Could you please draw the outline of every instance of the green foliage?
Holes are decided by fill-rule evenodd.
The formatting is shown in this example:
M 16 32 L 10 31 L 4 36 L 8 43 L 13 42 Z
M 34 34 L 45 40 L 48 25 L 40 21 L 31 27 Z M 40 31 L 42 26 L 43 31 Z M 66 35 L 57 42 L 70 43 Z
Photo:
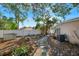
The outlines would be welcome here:
M 19 3 L 15 4 L 16 3 L 10 3 L 4 4 L 5 3 L 1 4 L 0 5 L 1 6 L 3 7 L 5 12 L 8 11 L 7 14 L 11 13 L 14 17 L 12 18 L 7 19 L 8 17 L 3 16 L 5 15 L 3 11 L 2 13 L 0 10 L 0 18 L 3 18 L 1 19 L 0 20 L 0 29 L 16 29 L 16 26 L 18 30 L 19 26 L 19 22 L 23 23 L 23 22 L 27 17 L 28 11 L 31 10 L 32 11 L 34 20 L 37 22 L 36 28 L 40 27 L 38 26 L 42 27 L 42 28 L 46 26 L 46 27 L 50 27 L 52 25 L 56 23 L 56 20 L 53 19 L 52 21 L 48 20 L 52 17 L 50 14 L 53 14 L 58 17 L 60 16 L 61 17 L 65 20 L 65 16 L 69 15 L 71 10 L 76 7 L 78 10 L 79 8 L 79 4 L 75 3 L 70 4 L 70 3 L 65 4 L 67 3 L 63 3 L 59 4 L 61 3 L 50 4 L 46 3 L 42 3 L 38 4 L 39 3 L 28 4 L 24 3 L 26 4 L 22 3 L 24 4 Z M 43 26 L 41 26 L 40 22 L 44 23 L 41 25 Z M 15 18 L 14 20 L 12 19 Z
M 79 3 L 72 3 L 73 7 L 77 7 L 79 4 Z
M 76 8 L 76 9 L 79 13 L 79 3 L 72 3 L 73 9 Z
M 14 20 L 16 19 L 10 18 L 5 17 L 7 16 L 2 16 L 4 17 L 0 19 L 0 30 L 13 30 L 17 29 L 17 25 L 15 21 Z
M 5 24 L 4 20 L 0 19 L 0 30 L 4 29 L 4 24 Z
M 72 6 L 70 4 L 62 3 L 63 4 L 59 3 L 54 4 L 52 5 L 51 3 L 51 8 L 53 13 L 56 15 L 62 17 L 65 21 L 65 16 L 70 14 L 71 9 L 72 11 Z
M 50 21 L 50 17 L 46 17 L 45 19 L 41 18 L 36 18 L 35 20 L 37 23 L 35 29 L 40 29 L 42 33 L 47 33 L 47 32 L 50 28 L 52 26 L 56 23 L 57 23 L 58 19 L 55 17 L 53 17 Z M 42 23 L 44 24 L 40 24 L 40 22 L 44 22 Z M 44 20 L 45 21 L 43 21 L 43 20 Z
M 5 23 L 4 29 L 7 30 L 16 30 L 17 28 L 17 24 L 13 22 L 7 22 L 9 23 Z
M 12 53 L 12 55 L 17 56 L 28 56 L 29 54 L 29 47 L 24 45 L 23 45 L 19 47 L 14 49 Z
M 51 20 L 49 19 L 53 16 L 50 15 L 51 10 L 50 6 L 53 4 L 46 4 L 42 3 L 44 4 L 32 4 L 33 10 L 32 8 L 34 16 L 34 20 L 37 22 L 36 27 L 36 29 L 40 29 L 42 32 L 43 33 L 47 34 L 47 32 L 50 28 L 52 26 L 58 21 L 56 18 L 54 18 Z
M 23 21 L 27 18 L 27 14 L 28 6 L 30 5 L 26 4 L 22 4 L 18 3 L 17 4 L 13 3 L 10 3 L 6 4 L 0 4 L 2 7 L 5 7 L 3 8 L 14 15 L 17 26 L 17 29 L 19 29 L 19 22 L 23 23 Z

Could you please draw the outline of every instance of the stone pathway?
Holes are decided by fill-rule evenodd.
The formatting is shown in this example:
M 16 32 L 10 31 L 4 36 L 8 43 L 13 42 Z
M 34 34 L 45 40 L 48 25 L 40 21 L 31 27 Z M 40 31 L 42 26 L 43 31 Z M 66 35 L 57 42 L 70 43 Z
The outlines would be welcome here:
M 42 37 L 42 38 L 38 40 L 38 45 L 39 47 L 34 55 L 35 56 L 44 56 L 48 55 L 47 51 L 48 53 L 48 36 L 46 36 Z M 45 53 L 45 51 L 46 51 L 46 52 Z

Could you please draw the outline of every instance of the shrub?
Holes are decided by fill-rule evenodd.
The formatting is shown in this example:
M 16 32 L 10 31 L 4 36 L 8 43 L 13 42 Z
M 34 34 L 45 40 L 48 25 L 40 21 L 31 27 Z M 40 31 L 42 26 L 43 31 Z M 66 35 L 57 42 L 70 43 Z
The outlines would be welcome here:
M 29 47 L 24 45 L 21 46 L 17 48 L 14 48 L 12 54 L 12 55 L 17 56 L 28 56 L 29 54 Z

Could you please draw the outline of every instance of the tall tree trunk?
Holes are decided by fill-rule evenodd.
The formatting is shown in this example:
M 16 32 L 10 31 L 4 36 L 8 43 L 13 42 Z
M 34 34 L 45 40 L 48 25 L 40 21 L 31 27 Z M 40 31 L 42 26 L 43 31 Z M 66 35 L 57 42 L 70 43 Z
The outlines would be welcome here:
M 45 31 L 44 24 L 43 25 L 43 33 L 42 31 L 43 35 L 45 35 Z
M 19 29 L 19 21 L 17 22 L 18 28 L 16 29 Z
M 45 35 L 47 35 L 47 23 L 46 25 L 45 28 L 46 26 L 45 31 Z
M 19 16 L 17 12 L 15 14 L 16 17 L 17 29 L 19 29 Z
M 19 20 L 20 19 L 16 18 L 17 28 L 18 30 L 19 28 Z

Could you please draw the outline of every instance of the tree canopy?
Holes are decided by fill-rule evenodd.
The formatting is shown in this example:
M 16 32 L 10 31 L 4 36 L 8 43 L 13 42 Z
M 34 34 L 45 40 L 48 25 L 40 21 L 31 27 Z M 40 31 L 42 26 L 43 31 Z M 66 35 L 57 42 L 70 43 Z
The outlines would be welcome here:
M 28 4 L 22 4 L 18 3 L 17 4 L 15 3 L 14 3 L 10 4 L 12 3 L 9 3 L 5 4 L 0 4 L 1 6 L 5 8 L 5 10 L 9 10 L 7 11 L 11 13 L 14 15 L 16 23 L 17 23 L 17 27 L 19 30 L 19 22 L 23 22 L 27 17 L 27 10 L 29 9 L 28 6 L 29 8 Z
M 25 3 L 7 3 L 5 4 L 3 3 L 1 4 L 0 5 L 1 6 L 6 10 L 3 11 L 9 11 L 6 13 L 10 14 L 11 13 L 15 16 L 13 17 L 6 17 L 3 12 L 0 11 L 0 19 L 1 23 L 0 26 L 3 26 L 1 28 L 6 26 L 7 27 L 12 26 L 11 25 L 14 26 L 16 29 L 16 26 L 18 30 L 19 26 L 19 22 L 20 22 L 24 23 L 22 22 L 28 18 L 28 13 L 30 9 L 32 12 L 34 21 L 37 23 L 36 26 L 37 29 L 39 27 L 37 26 L 44 27 L 43 29 L 46 30 L 47 33 L 48 29 L 46 28 L 50 27 L 49 28 L 54 25 L 57 21 L 57 17 L 60 17 L 64 19 L 65 21 L 66 17 L 64 17 L 70 14 L 72 9 L 77 8 L 77 10 L 79 10 L 78 6 L 79 8 L 79 4 L 73 3 L 52 3 L 54 4 L 48 3 L 33 3 L 29 4 Z M 3 25 L 6 21 L 6 25 L 5 26 Z M 49 19 L 52 18 L 52 20 Z M 12 24 L 10 25 L 8 24 Z M 54 15 L 51 15 L 52 14 Z M 15 24 L 17 25 L 14 25 Z

